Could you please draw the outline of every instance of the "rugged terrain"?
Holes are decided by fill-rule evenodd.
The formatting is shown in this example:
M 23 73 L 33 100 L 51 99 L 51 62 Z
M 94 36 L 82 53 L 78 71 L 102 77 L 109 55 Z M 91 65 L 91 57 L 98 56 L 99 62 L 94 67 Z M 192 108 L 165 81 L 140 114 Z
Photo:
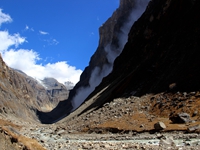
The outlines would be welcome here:
M 60 120 L 59 122 L 49 125 L 43 125 L 38 122 L 34 124 L 30 121 L 16 120 L 12 118 L 6 118 L 2 115 L 0 134 L 0 138 L 9 140 L 2 140 L 13 147 L 20 147 L 29 149 L 33 149 L 37 146 L 28 145 L 19 137 L 27 137 L 38 140 L 30 142 L 37 145 L 39 144 L 48 149 L 200 149 L 200 78 L 199 42 L 200 30 L 200 1 L 190 0 L 152 0 L 143 14 L 132 26 L 128 36 L 128 41 L 119 57 L 115 60 L 112 72 L 102 80 L 102 81 L 86 99 L 83 99 L 84 103 L 67 117 L 59 116 L 59 114 L 66 114 L 73 109 L 71 101 L 63 101 L 50 113 L 37 112 L 42 122 L 49 123 Z M 1 84 L 6 84 L 9 80 L 5 65 L 6 64 L 2 63 L 2 73 Z M 87 85 L 92 71 L 87 74 L 87 67 L 81 77 L 82 85 Z M 122 6 L 129 7 L 133 7 L 130 1 L 121 0 L 119 11 Z M 105 30 L 105 38 L 111 34 Z M 100 28 L 101 33 L 106 26 Z M 104 41 L 104 38 L 100 38 L 100 43 Z M 94 56 L 90 60 L 97 60 Z M 75 90 L 81 85 L 76 85 Z M 116 23 L 115 27 L 120 28 Z M 9 91 L 3 95 L 8 95 Z M 72 95 L 77 92 L 72 91 Z M 57 113 L 57 115 L 50 116 Z
M 132 96 L 142 97 L 146 95 L 159 95 L 164 98 L 161 98 L 156 101 L 160 106 L 158 108 L 170 109 L 171 112 L 177 109 L 171 110 L 171 105 L 178 103 L 186 103 L 181 106 L 186 107 L 187 101 L 188 100 L 194 101 L 190 97 L 182 98 L 185 100 L 179 100 L 184 93 L 189 93 L 191 92 L 198 93 L 199 90 L 199 77 L 200 73 L 199 66 L 200 62 L 198 58 L 199 54 L 199 46 L 198 42 L 199 32 L 199 23 L 197 14 L 199 13 L 199 2 L 189 1 L 191 0 L 176 2 L 168 0 L 156 1 L 150 1 L 148 8 L 138 21 L 133 26 L 129 34 L 129 39 L 122 52 L 119 57 L 115 61 L 112 73 L 105 77 L 101 83 L 86 100 L 85 103 L 81 106 L 73 113 L 68 118 L 92 112 L 92 111 L 102 107 L 105 103 L 110 102 L 116 98 L 126 98 Z M 150 107 L 156 100 L 153 102 L 151 96 L 149 96 L 147 103 Z M 198 94 L 193 98 L 198 102 Z M 166 106 L 166 103 L 173 103 L 168 106 Z M 197 105 L 197 110 L 199 110 Z
M 165 131 L 170 131 L 179 130 L 189 132 L 191 126 L 195 127 L 195 132 L 199 132 L 199 124 L 200 118 L 199 113 L 200 109 L 199 102 L 199 78 L 200 72 L 199 67 L 200 63 L 199 58 L 199 40 L 200 31 L 198 18 L 200 3 L 199 1 L 177 1 L 163 0 L 157 1 L 155 0 L 150 2 L 145 12 L 137 22 L 133 25 L 129 35 L 128 41 L 119 57 L 115 61 L 112 73 L 105 77 L 101 83 L 78 109 L 60 122 L 63 124 L 67 124 L 71 125 L 73 129 L 80 131 L 91 132 L 125 132 L 129 131 L 144 132 L 155 132 L 154 124 L 161 120 L 166 126 Z M 188 117 L 191 121 L 179 123 L 179 119 L 172 117 L 182 113 L 187 113 Z

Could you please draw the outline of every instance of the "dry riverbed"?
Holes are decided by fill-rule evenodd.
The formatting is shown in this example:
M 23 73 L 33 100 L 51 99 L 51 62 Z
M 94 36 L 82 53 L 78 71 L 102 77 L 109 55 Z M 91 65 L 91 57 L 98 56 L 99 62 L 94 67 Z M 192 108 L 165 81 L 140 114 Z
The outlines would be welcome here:
M 200 149 L 200 135 L 196 133 L 188 133 L 188 134 L 181 132 L 163 132 L 147 133 L 149 132 L 141 133 L 133 132 L 131 131 L 127 133 L 114 133 L 98 134 L 94 132 L 92 133 L 78 133 L 75 131 L 69 131 L 62 127 L 55 124 L 51 125 L 32 124 L 24 122 L 16 122 L 13 124 L 9 121 L 5 121 L 1 120 L 1 127 L 14 135 L 18 135 L 20 137 L 26 137 L 26 138 L 39 143 L 44 149 L 51 150 L 74 150 L 89 149 L 102 150 L 106 149 L 111 150 L 130 149 L 128 150 L 139 149 L 178 149 L 182 150 L 187 149 L 194 149 L 192 150 Z M 38 150 L 35 146 L 28 149 L 32 149 Z M 23 144 L 19 144 L 19 146 L 23 147 Z
M 88 134 L 79 134 L 69 133 L 62 129 L 55 127 L 36 127 L 29 129 L 23 130 L 23 134 L 31 138 L 37 139 L 46 149 L 57 150 L 57 149 L 61 150 L 72 149 L 70 150 L 85 149 L 117 149 L 115 150 L 124 149 L 180 149 L 200 149 L 200 136 L 197 134 L 183 134 L 182 132 L 168 133 L 153 133 L 155 134 L 143 133 L 139 134 L 131 132 L 127 134 L 98 134 L 94 133 Z

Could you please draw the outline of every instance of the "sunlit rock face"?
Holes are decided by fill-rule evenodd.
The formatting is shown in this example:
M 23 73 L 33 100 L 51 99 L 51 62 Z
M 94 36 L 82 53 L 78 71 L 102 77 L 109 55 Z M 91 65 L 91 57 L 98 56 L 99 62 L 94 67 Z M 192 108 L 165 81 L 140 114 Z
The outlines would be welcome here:
M 43 84 L 40 83 L 36 80 L 22 72 L 23 71 L 13 69 L 8 67 L 0 56 L 0 100 L 1 98 L 0 105 L 0 111 L 1 115 L 5 116 L 21 118 L 27 120 L 37 121 L 36 110 L 49 111 L 53 109 L 58 103 L 60 101 L 67 99 L 68 95 L 68 91 L 65 86 L 59 83 L 54 79 L 50 79 L 54 85 L 49 84 L 51 83 L 46 82 Z M 43 80 L 45 81 L 48 79 Z
M 58 102 L 65 100 L 68 98 L 69 91 L 64 84 L 59 83 L 56 79 L 52 78 L 43 78 L 45 79 L 41 80 L 42 83 L 45 88 L 47 94 L 50 102 L 52 103 L 54 107 L 58 104 Z
M 59 83 L 56 79 L 52 78 L 45 78 L 42 80 L 37 79 L 37 80 L 27 75 L 21 71 L 18 70 L 14 70 L 16 71 L 22 75 L 26 80 L 27 83 L 25 83 L 30 85 L 31 91 L 35 94 L 32 94 L 32 96 L 36 101 L 39 107 L 38 111 L 39 110 L 44 111 L 50 111 L 56 107 L 60 101 L 66 100 L 68 98 L 69 90 L 63 84 Z
M 5 63 L 1 57 L 0 59 L 0 100 L 1 98 L 0 105 L 0 109 L 1 115 L 6 116 L 14 116 L 25 119 L 29 120 L 29 118 L 33 120 L 37 120 L 34 110 L 39 108 L 38 104 L 35 98 L 33 89 L 31 87 L 27 82 L 26 79 L 23 74 L 16 71 L 8 67 Z

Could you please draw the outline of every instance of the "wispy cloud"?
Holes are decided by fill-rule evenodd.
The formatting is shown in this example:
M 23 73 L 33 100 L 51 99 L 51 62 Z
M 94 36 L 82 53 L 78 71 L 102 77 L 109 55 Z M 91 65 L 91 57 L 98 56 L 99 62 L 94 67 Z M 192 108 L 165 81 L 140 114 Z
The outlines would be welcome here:
M 24 29 L 24 31 L 34 31 L 34 29 L 30 27 L 27 25 L 26 25 Z
M 60 43 L 55 39 L 52 39 L 50 42 L 52 42 L 49 44 L 56 45 Z
M 42 35 L 48 35 L 50 33 L 43 31 L 40 30 L 39 33 Z
M 56 40 L 57 39 L 51 38 L 47 39 L 42 40 L 48 43 L 46 44 L 50 46 L 52 45 L 56 45 L 60 43 Z M 45 44 L 44 47 L 46 46 Z
M 29 30 L 29 26 L 26 25 L 25 28 L 25 30 Z
M 1 7 L 0 10 L 0 26 L 3 24 L 1 23 L 12 22 L 12 17 L 11 19 L 10 15 L 3 13 Z

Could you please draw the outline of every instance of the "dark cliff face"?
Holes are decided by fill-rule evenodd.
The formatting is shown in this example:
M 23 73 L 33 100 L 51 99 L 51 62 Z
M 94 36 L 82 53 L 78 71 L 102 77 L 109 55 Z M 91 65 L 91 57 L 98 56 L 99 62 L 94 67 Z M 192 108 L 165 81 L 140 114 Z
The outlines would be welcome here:
M 81 75 L 80 80 L 76 85 L 72 91 L 70 92 L 69 99 L 72 100 L 75 96 L 79 92 L 81 87 L 82 88 L 93 87 L 90 91 L 91 93 L 97 85 L 101 82 L 102 78 L 106 76 L 111 72 L 113 64 L 114 59 L 120 54 L 124 46 L 124 45 L 127 41 L 128 32 L 129 32 L 133 22 L 137 20 L 137 18 L 132 17 L 132 11 L 134 14 L 138 13 L 139 15 L 138 17 L 143 13 L 149 0 L 143 0 L 139 1 L 135 0 L 120 0 L 120 4 L 119 7 L 112 15 L 99 29 L 99 38 L 100 36 L 99 43 L 97 49 L 90 59 L 89 66 L 87 66 Z M 92 79 L 94 75 L 95 79 L 95 82 L 97 82 L 95 85 L 91 85 Z M 133 12 L 133 11 L 137 9 L 137 7 L 141 7 L 141 12 Z M 84 97 L 82 101 L 88 96 L 88 93 L 86 97 L 84 94 Z M 77 107 L 79 106 L 75 106 L 73 107 Z
M 109 76 L 107 80 L 114 78 L 116 79 L 119 74 L 124 80 L 121 86 L 126 88 L 119 89 L 119 91 L 127 92 L 136 91 L 136 95 L 142 95 L 148 93 L 156 93 L 168 90 L 171 84 L 176 84 L 175 91 L 188 91 L 199 90 L 200 86 L 198 77 L 200 72 L 199 66 L 200 62 L 199 58 L 200 54 L 199 48 L 200 46 L 198 40 L 200 36 L 199 15 L 200 9 L 199 1 L 185 0 L 174 1 L 168 0 L 153 0 L 150 4 L 144 15 L 134 24 L 129 34 L 129 39 L 120 57 L 116 61 L 114 66 L 113 73 Z M 128 61 L 124 61 L 125 57 Z
M 198 91 L 200 88 L 200 68 L 199 70 L 200 62 L 200 46 L 199 42 L 200 34 L 200 16 L 198 15 L 200 12 L 200 1 L 188 0 L 180 0 L 176 1 L 168 0 L 152 0 L 149 4 L 145 12 L 137 22 L 133 25 L 129 34 L 128 41 L 119 57 L 115 61 L 112 73 L 108 75 L 88 98 L 85 103 L 81 106 L 66 119 L 67 120 L 85 112 L 90 112 L 100 107 L 107 102 L 109 102 L 118 97 L 127 97 L 132 95 L 141 96 L 150 93 L 155 94 L 161 92 L 168 92 L 187 91 L 185 92 Z

